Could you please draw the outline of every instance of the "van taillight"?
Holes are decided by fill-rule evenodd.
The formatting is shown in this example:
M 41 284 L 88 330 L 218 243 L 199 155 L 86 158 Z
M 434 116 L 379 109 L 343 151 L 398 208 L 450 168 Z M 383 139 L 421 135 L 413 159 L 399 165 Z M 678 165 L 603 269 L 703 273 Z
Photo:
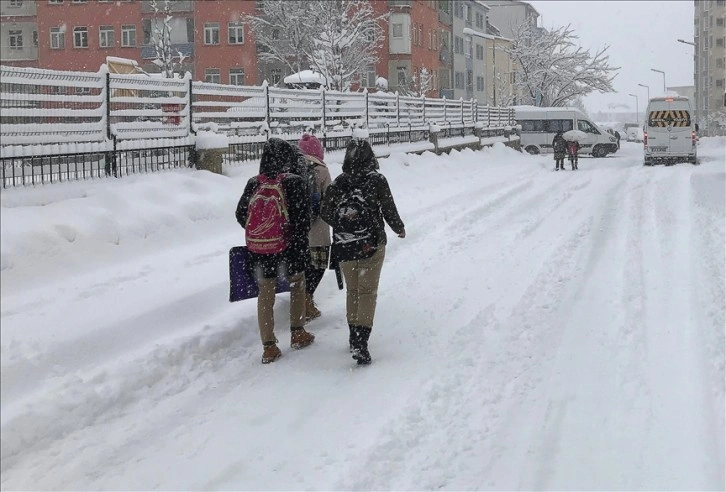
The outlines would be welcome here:
M 645 132 L 644 133 L 644 137 L 643 141 L 644 143 L 644 147 L 647 147 L 648 145 L 648 135 L 647 131 Z
M 692 144 L 694 144 L 695 145 L 697 141 L 697 137 L 696 132 L 695 130 L 692 130 Z

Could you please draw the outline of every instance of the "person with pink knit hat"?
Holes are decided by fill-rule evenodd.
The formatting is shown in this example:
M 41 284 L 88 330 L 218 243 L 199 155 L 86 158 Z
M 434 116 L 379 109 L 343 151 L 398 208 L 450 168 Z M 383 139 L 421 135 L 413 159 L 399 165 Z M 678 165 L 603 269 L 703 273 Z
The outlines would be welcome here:
M 320 218 L 319 213 L 321 200 L 332 180 L 328 169 L 324 161 L 324 150 L 320 140 L 313 135 L 305 133 L 299 141 L 298 146 L 313 172 L 314 181 L 313 186 L 313 209 L 312 214 L 313 220 L 309 234 L 309 253 L 308 264 L 305 272 L 306 284 L 306 323 L 318 317 L 322 314 L 314 303 L 314 293 L 327 269 L 329 261 L 331 241 L 330 234 L 330 226 Z

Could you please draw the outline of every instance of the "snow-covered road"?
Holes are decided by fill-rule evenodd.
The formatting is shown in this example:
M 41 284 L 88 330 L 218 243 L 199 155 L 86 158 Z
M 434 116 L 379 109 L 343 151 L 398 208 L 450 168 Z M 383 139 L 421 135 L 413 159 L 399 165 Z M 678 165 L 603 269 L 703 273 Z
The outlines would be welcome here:
M 348 353 L 343 294 L 327 274 L 316 296 L 324 316 L 308 326 L 318 336 L 312 348 L 291 352 L 285 323 L 288 299 L 278 295 L 275 319 L 284 357 L 270 366 L 261 366 L 255 302 L 227 303 L 227 251 L 244 239 L 232 212 L 252 166 L 230 169 L 230 178 L 182 171 L 109 182 L 74 183 L 30 190 L 5 190 L 2 196 L 2 489 L 471 490 L 540 489 L 724 489 L 725 176 L 724 139 L 701 140 L 702 166 L 643 167 L 641 145 L 625 143 L 619 154 L 602 159 L 582 158 L 579 172 L 552 172 L 552 158 L 523 155 L 502 147 L 447 156 L 396 155 L 382 161 L 407 229 L 406 240 L 390 234 L 371 346 L 373 365 L 355 369 Z

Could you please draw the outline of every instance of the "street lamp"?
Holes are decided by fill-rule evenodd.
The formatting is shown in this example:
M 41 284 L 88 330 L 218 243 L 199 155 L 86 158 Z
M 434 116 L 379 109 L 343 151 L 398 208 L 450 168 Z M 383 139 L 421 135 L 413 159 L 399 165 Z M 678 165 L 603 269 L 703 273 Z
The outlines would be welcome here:
M 663 77 L 663 81 L 664 93 L 666 92 L 666 88 L 665 73 L 664 71 L 652 68 L 651 67 L 651 71 L 658 72 L 656 73 L 661 73 Z
M 636 119 L 640 124 L 639 115 L 638 100 L 638 96 L 634 94 L 628 94 L 636 99 Z
M 647 90 L 647 96 L 649 101 L 650 101 L 649 88 L 649 86 L 648 85 L 640 84 L 639 82 L 638 86 L 645 87 Z
M 694 96 L 695 100 L 694 102 L 695 112 L 695 116 L 696 122 L 699 122 L 700 109 L 699 108 L 700 104 L 699 97 L 700 92 L 698 89 L 698 71 L 697 54 L 694 53 Z M 692 46 L 697 49 L 696 43 L 683 40 L 684 39 L 677 39 L 678 42 Z

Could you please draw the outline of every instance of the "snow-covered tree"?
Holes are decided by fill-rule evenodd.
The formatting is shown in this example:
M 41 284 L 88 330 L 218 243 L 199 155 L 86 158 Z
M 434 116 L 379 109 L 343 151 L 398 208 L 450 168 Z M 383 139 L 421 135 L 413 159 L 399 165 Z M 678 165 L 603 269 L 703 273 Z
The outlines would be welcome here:
M 246 15 L 245 21 L 255 38 L 260 49 L 258 55 L 261 62 L 279 62 L 287 66 L 291 73 L 297 73 L 309 67 L 309 63 L 306 57 L 313 39 L 317 36 L 315 19 L 311 12 L 310 3 L 317 3 L 300 0 L 258 0 L 259 10 L 255 15 Z
M 399 91 L 402 95 L 419 97 L 424 96 L 428 96 L 430 92 L 434 89 L 434 73 L 425 67 L 423 67 L 418 74 L 412 75 L 405 86 L 399 86 Z
M 156 15 L 152 22 L 152 42 L 156 51 L 156 58 L 151 62 L 160 68 L 161 72 L 166 78 L 170 78 L 174 77 L 174 72 L 180 70 L 186 56 L 178 51 L 174 54 L 171 38 L 172 29 L 171 24 L 173 17 L 171 14 L 172 10 L 172 0 L 164 0 L 163 6 L 160 6 L 157 0 L 150 0 L 150 6 Z
M 609 63 L 608 46 L 598 50 L 592 55 L 589 51 L 577 45 L 578 37 L 569 25 L 551 30 L 544 29 L 525 23 L 516 28 L 512 47 L 503 49 L 510 55 L 518 68 L 515 85 L 519 91 L 540 106 L 566 106 L 578 98 L 596 91 L 601 93 L 614 92 L 612 82 L 619 67 L 611 67 Z
M 370 1 L 366 0 L 317 0 L 305 2 L 308 17 L 314 22 L 314 29 L 307 33 L 312 42 L 304 46 L 306 57 L 312 68 L 331 81 L 331 88 L 337 90 L 347 90 L 360 73 L 364 72 L 367 67 L 378 62 L 378 51 L 382 47 L 383 37 L 382 21 L 387 18 L 387 14 L 381 15 L 376 14 Z

